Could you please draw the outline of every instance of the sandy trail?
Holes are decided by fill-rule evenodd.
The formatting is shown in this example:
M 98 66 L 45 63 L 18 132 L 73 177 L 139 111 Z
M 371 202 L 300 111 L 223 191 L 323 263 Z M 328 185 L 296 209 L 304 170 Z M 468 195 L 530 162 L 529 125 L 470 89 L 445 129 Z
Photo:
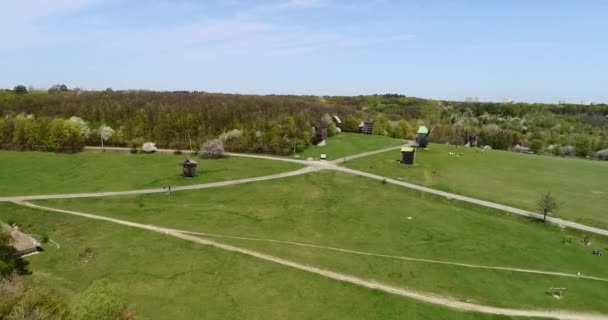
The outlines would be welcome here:
M 596 281 L 608 282 L 607 278 L 598 277 L 587 275 L 571 273 L 532 269 L 502 266 L 493 266 L 472 264 L 449 261 L 401 256 L 366 252 L 342 248 L 287 241 L 271 239 L 269 239 L 222 235 L 173 229 L 175 231 L 185 234 L 198 235 L 206 237 L 222 238 L 239 240 L 263 242 L 275 243 L 333 251 L 352 254 L 377 257 L 425 263 L 447 265 L 467 268 L 514 272 L 546 275 L 564 277 L 584 279 Z

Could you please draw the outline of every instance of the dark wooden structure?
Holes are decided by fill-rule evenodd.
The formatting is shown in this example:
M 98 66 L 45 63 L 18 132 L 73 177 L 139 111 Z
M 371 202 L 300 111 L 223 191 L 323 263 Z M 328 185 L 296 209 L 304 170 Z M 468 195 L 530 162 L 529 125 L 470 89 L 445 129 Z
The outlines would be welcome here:
M 425 126 L 420 126 L 418 130 L 416 140 L 417 146 L 421 148 L 427 148 L 430 138 L 431 130 L 430 130 Z
M 405 164 L 412 165 L 415 163 L 415 157 L 416 149 L 412 147 L 403 147 L 401 148 L 402 158 L 401 163 Z
M 315 131 L 315 136 L 313 137 L 313 141 L 312 141 L 314 145 L 317 145 L 327 139 L 328 132 L 328 128 L 330 124 L 322 120 L 323 121 L 320 121 L 314 125 Z
M 373 131 L 374 120 L 372 119 L 367 119 L 361 123 L 359 127 L 360 127 L 361 133 L 368 135 L 371 135 Z
M 478 138 L 476 133 L 470 133 L 469 132 L 467 141 L 469 145 L 469 147 L 476 147 L 477 145 Z
M 183 167 L 183 176 L 186 177 L 195 177 L 197 174 L 197 165 L 198 165 L 196 161 L 189 159 L 187 159 L 182 163 Z

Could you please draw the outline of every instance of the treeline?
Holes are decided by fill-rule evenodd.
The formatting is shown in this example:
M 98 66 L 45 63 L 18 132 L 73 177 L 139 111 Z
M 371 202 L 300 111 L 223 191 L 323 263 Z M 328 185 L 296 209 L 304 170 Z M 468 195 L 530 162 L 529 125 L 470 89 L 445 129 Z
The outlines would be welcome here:
M 376 115 L 375 132 L 391 135 L 396 123 L 401 119 L 407 119 L 413 128 L 423 124 L 433 129 L 431 141 L 438 143 L 465 144 L 469 134 L 477 134 L 479 145 L 488 145 L 495 149 L 509 150 L 515 147 L 526 147 L 537 153 L 547 153 L 585 157 L 598 157 L 605 158 L 608 151 L 597 153 L 608 148 L 608 105 L 540 104 L 514 103 L 471 103 L 422 99 L 395 95 L 374 95 L 351 97 L 324 97 L 327 103 L 339 105 L 349 105 L 361 113 Z M 380 128 L 376 127 L 380 122 Z
M 0 149 L 76 151 L 84 145 L 98 145 L 104 143 L 110 145 L 140 147 L 146 141 L 155 142 L 159 147 L 179 149 L 198 149 L 201 143 L 221 137 L 229 151 L 287 154 L 309 147 L 314 135 L 314 125 L 332 115 L 338 115 L 342 120 L 342 131 L 358 132 L 360 122 L 370 117 L 374 122 L 373 134 L 412 139 L 418 126 L 423 125 L 433 129 L 431 140 L 437 143 L 465 144 L 468 134 L 477 134 L 480 144 L 507 150 L 517 146 L 530 148 L 539 153 L 550 152 L 558 155 L 595 156 L 597 151 L 608 148 L 608 105 L 565 105 L 510 103 L 470 103 L 420 99 L 397 94 L 362 96 L 271 96 L 215 94 L 200 92 L 103 91 L 98 92 L 71 90 L 59 85 L 48 91 L 28 91 L 21 87 L 0 92 Z
M 3 116 L 0 122 L 0 149 L 74 151 L 86 144 L 101 144 L 103 140 L 98 129 L 103 126 L 111 127 L 113 134 L 107 140 L 108 144 L 121 146 L 140 145 L 146 141 L 153 141 L 160 147 L 180 149 L 196 149 L 203 143 L 235 129 L 239 131 L 239 138 L 229 141 L 229 151 L 236 151 L 285 154 L 308 147 L 311 142 L 312 126 L 320 120 L 324 114 L 349 114 L 349 107 L 331 106 L 297 97 L 231 95 L 190 92 L 108 91 L 102 92 L 29 92 L 25 94 L 10 92 L 0 93 L 0 112 Z M 79 120 L 71 121 L 72 116 L 84 120 L 88 129 L 80 131 L 80 135 L 76 134 Z

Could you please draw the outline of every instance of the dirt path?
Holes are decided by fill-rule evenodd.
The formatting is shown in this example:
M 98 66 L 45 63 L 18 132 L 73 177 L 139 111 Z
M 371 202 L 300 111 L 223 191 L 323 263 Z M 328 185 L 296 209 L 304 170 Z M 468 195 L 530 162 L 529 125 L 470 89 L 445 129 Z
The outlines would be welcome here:
M 532 269 L 511 267 L 479 265 L 440 260 L 417 258 L 393 255 L 381 254 L 347 249 L 335 247 L 317 245 L 288 241 L 247 237 L 231 236 L 181 230 L 173 230 L 185 234 L 198 235 L 208 237 L 231 239 L 239 240 L 263 242 L 276 243 L 334 251 L 352 254 L 377 257 L 417 262 L 446 265 L 476 269 L 482 269 L 523 273 L 538 274 L 563 277 L 576 278 L 597 281 L 608 282 L 608 279 L 604 278 L 586 275 L 578 275 L 574 273 L 569 273 Z
M 79 198 L 104 197 L 147 194 L 160 193 L 165 193 L 167 190 L 160 188 L 148 189 L 125 191 L 105 192 L 82 193 L 41 195 L 0 197 L 0 202 L 28 201 L 37 200 L 62 199 Z M 305 174 L 323 169 L 321 166 L 307 166 L 307 167 L 293 171 L 263 176 L 216 182 L 184 186 L 172 187 L 171 192 L 189 190 L 193 190 L 227 186 L 253 182 L 270 180 L 283 178 Z
M 440 296 L 432 295 L 367 280 L 349 275 L 302 264 L 255 251 L 220 243 L 171 229 L 138 223 L 80 212 L 51 208 L 20 201 L 14 201 L 16 204 L 36 209 L 67 214 L 92 219 L 99 220 L 156 232 L 193 242 L 214 247 L 228 251 L 235 252 L 300 270 L 312 273 L 328 278 L 350 283 L 356 285 L 397 295 L 424 302 L 442 306 L 457 310 L 511 316 L 551 318 L 566 320 L 608 320 L 608 315 L 563 311 L 512 309 L 487 306 L 464 302 Z

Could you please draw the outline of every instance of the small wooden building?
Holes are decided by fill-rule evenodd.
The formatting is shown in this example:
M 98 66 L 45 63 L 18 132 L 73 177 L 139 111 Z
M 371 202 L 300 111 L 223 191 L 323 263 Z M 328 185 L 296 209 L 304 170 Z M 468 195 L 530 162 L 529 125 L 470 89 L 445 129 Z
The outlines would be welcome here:
M 187 159 L 182 163 L 183 167 L 183 176 L 186 177 L 195 177 L 197 174 L 197 165 L 198 165 L 196 161 L 189 159 Z
M 328 135 L 328 131 L 329 123 L 326 122 L 322 120 L 320 121 L 314 125 L 315 131 L 315 135 L 313 138 L 313 145 L 317 145 L 326 140 Z
M 417 132 L 416 142 L 419 148 L 426 148 L 428 145 L 430 138 L 431 131 L 425 126 L 420 126 Z
M 470 147 L 476 147 L 477 145 L 478 137 L 476 133 L 470 133 L 469 132 L 467 141 L 469 146 Z
M 366 119 L 366 120 L 362 122 L 359 126 L 361 133 L 368 135 L 371 135 L 373 131 L 374 120 L 372 119 Z
M 18 258 L 27 255 L 35 253 L 39 251 L 41 244 L 35 239 L 31 236 L 20 231 L 17 226 L 12 226 L 14 227 L 10 227 L 10 237 L 9 244 L 15 249 L 14 256 Z
M 406 164 L 413 165 L 415 162 L 415 157 L 416 149 L 412 147 L 403 147 L 401 148 L 402 158 L 401 163 Z

